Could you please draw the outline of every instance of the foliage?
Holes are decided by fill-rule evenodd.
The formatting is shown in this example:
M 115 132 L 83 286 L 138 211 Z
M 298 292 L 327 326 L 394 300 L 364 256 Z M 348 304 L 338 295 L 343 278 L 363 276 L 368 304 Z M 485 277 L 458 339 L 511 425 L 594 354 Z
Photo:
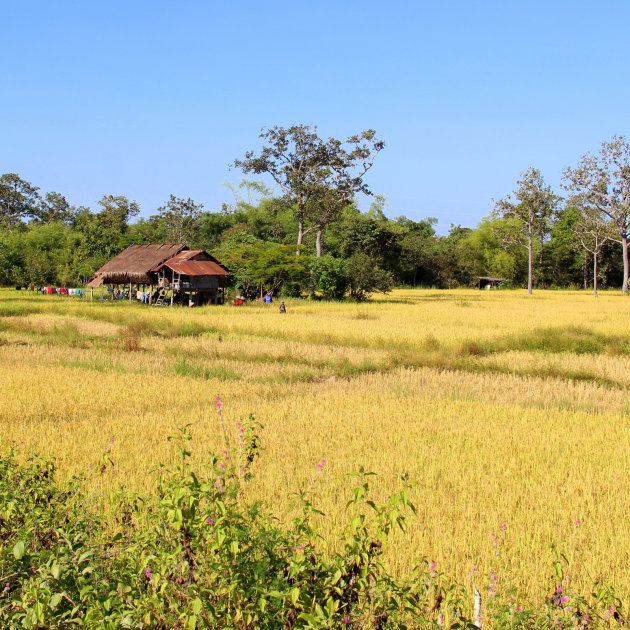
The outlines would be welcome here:
M 70 205 L 64 196 L 56 192 L 47 192 L 38 205 L 32 213 L 33 218 L 38 221 L 47 224 L 56 221 L 68 223 L 72 220 L 75 210 Z
M 262 292 L 277 292 L 281 289 L 285 291 L 291 291 L 292 287 L 298 291 L 308 278 L 308 259 L 296 255 L 295 246 L 266 243 L 244 243 L 233 249 L 225 251 L 222 259 L 234 275 L 236 285 L 242 288 L 244 293 L 249 296 L 254 297 Z
M 194 239 L 199 226 L 203 204 L 195 204 L 193 200 L 189 198 L 186 200 L 170 195 L 169 199 L 164 206 L 158 207 L 158 220 L 162 225 L 165 242 L 190 245 Z
M 4 228 L 11 230 L 20 225 L 23 218 L 29 218 L 34 216 L 39 198 L 38 188 L 34 186 L 14 173 L 7 173 L 0 176 L 0 220 Z
M 350 284 L 349 265 L 346 261 L 327 254 L 312 261 L 312 268 L 313 281 L 315 290 L 319 291 L 325 299 L 339 299 L 343 298 Z
M 349 283 L 351 296 L 358 301 L 364 301 L 374 292 L 388 293 L 393 288 L 393 277 L 391 273 L 381 268 L 371 257 L 364 253 L 357 252 L 350 259 L 348 263 Z

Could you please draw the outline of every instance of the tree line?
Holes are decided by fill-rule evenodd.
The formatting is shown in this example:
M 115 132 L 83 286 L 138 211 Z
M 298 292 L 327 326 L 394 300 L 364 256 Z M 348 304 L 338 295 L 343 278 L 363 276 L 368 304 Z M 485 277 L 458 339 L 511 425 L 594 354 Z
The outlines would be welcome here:
M 563 179 L 564 198 L 554 192 L 537 169 L 529 168 L 518 180 L 513 193 L 494 202 L 493 210 L 474 228 L 452 225 L 446 236 L 435 234 L 436 218 L 414 221 L 405 216 L 389 217 L 385 198 L 372 192 L 364 179 L 385 145 L 371 129 L 343 140 L 320 138 L 315 127 L 300 125 L 288 128 L 275 127 L 262 132 L 263 148 L 231 163 L 248 176 L 267 176 L 281 192 L 275 194 L 263 181 L 246 179 L 229 186 L 235 199 L 215 211 L 207 211 L 201 203 L 171 195 L 149 218 L 139 217 L 140 205 L 122 195 L 104 195 L 93 208 L 71 205 L 61 192 L 42 193 L 36 185 L 11 172 L 0 176 L 0 285 L 77 285 L 86 282 L 99 267 L 130 244 L 179 243 L 209 251 L 231 270 L 233 284 L 252 298 L 264 289 L 288 295 L 316 294 L 335 299 L 348 295 L 360 300 L 377 291 L 387 291 L 395 285 L 449 288 L 474 285 L 478 276 L 497 276 L 508 286 L 549 287 L 617 287 L 628 290 L 628 238 L 630 230 L 630 146 L 622 136 L 603 143 L 597 154 L 585 154 L 575 166 L 565 169 Z M 356 204 L 359 193 L 374 197 L 368 211 L 362 213 Z

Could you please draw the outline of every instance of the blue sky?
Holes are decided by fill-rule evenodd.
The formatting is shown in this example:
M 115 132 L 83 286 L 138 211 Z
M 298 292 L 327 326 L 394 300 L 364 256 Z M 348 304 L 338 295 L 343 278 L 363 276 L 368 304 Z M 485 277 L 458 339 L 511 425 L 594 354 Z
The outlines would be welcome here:
M 366 178 L 373 192 L 387 197 L 389 216 L 438 217 L 438 232 L 446 233 L 450 223 L 473 226 L 491 210 L 491 199 L 509 194 L 522 171 L 535 165 L 554 188 L 559 189 L 562 169 L 615 134 L 630 135 L 627 26 L 630 16 L 630 3 L 624 2 L 430 2 L 322 1 L 298 2 L 132 1 L 87 2 L 22 0 L 2 3 L 3 26 L 2 49 L 0 172 L 16 172 L 42 189 L 63 192 L 72 204 L 93 206 L 103 194 L 121 194 L 138 201 L 147 217 L 171 195 L 190 197 L 214 212 L 233 198 L 223 182 L 240 182 L 241 172 L 229 170 L 229 162 L 258 147 L 261 127 L 314 124 L 323 136 L 344 137 L 368 128 L 376 129 L 387 145 Z M 361 199 L 361 207 L 367 209 L 370 199 Z

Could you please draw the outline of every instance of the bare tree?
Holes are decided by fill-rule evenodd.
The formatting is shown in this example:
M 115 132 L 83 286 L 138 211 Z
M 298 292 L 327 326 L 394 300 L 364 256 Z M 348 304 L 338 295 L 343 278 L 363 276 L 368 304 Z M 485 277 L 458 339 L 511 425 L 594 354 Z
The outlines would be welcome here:
M 630 234 L 630 146 L 624 136 L 613 136 L 611 141 L 602 143 L 601 149 L 597 155 L 585 154 L 575 168 L 568 168 L 564 170 L 565 187 L 579 197 L 584 205 L 595 208 L 609 218 L 615 229 L 615 235 L 612 240 L 621 243 L 623 260 L 623 281 L 622 292 L 627 293 L 629 276 L 628 241 Z
M 505 244 L 515 244 L 525 247 L 528 252 L 528 293 L 532 295 L 533 287 L 533 254 L 534 236 L 548 233 L 550 222 L 561 198 L 552 192 L 550 186 L 545 185 L 541 172 L 534 168 L 530 168 L 521 175 L 521 179 L 517 181 L 518 189 L 495 204 L 495 217 L 508 220 L 503 224 L 503 228 L 513 228 L 502 230 L 501 238 Z
M 598 295 L 598 276 L 599 272 L 598 265 L 599 255 L 603 246 L 606 242 L 614 237 L 614 225 L 612 225 L 607 215 L 595 206 L 582 204 L 580 199 L 576 199 L 572 205 L 576 208 L 578 212 L 577 219 L 574 225 L 574 231 L 583 249 L 592 255 L 593 259 L 593 291 L 596 298 Z

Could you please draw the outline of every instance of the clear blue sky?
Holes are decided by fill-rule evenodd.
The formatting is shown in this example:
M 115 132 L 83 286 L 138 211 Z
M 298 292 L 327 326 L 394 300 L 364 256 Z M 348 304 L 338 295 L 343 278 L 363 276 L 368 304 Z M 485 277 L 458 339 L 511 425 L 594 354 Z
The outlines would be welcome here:
M 192 198 L 214 212 L 232 196 L 222 183 L 241 180 L 241 172 L 228 170 L 230 161 L 258 147 L 261 127 L 301 123 L 317 125 L 321 135 L 342 137 L 373 127 L 388 144 L 366 179 L 374 192 L 388 198 L 388 216 L 438 217 L 440 233 L 446 233 L 451 222 L 473 227 L 490 210 L 490 201 L 511 192 L 521 172 L 534 165 L 557 190 L 563 168 L 614 134 L 630 135 L 630 84 L 628 77 L 630 3 L 623 1 L 472 2 L 330 1 L 107 1 L 3 1 L 2 76 L 0 83 L 0 172 L 16 172 L 42 189 L 62 192 L 72 204 L 93 206 L 103 194 L 125 195 L 140 202 L 143 216 L 148 216 L 172 194 Z

